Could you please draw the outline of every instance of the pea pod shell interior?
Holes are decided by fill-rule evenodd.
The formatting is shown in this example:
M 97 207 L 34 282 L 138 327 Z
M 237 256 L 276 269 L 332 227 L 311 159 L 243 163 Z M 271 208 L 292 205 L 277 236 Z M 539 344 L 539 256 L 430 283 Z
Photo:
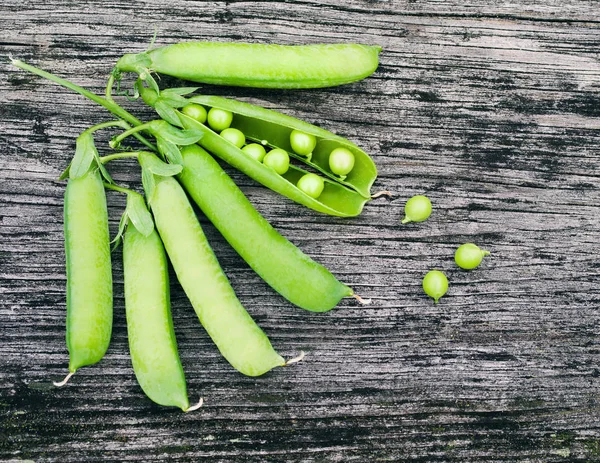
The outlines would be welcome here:
M 125 302 L 129 348 L 133 367 L 137 380 L 146 395 L 156 403 L 166 406 L 176 406 L 185 411 L 189 406 L 184 372 L 178 353 L 170 306 L 170 293 L 167 258 L 160 238 L 155 230 L 146 238 L 131 223 L 125 232 L 123 240 L 123 266 Z
M 195 144 L 182 148 L 184 168 L 179 178 L 187 192 L 232 246 L 261 277 L 280 294 L 296 305 L 308 310 L 321 312 L 329 310 L 336 306 L 341 298 L 352 294 L 352 290 L 340 282 L 324 267 L 313 260 L 280 234 L 263 218 L 233 181 L 204 149 Z
M 340 184 L 325 178 L 325 187 L 318 199 L 310 197 L 296 186 L 297 181 L 308 172 L 296 166 L 290 165 L 288 172 L 281 176 L 268 167 L 252 158 L 238 148 L 204 125 L 180 113 L 180 118 L 184 127 L 189 128 L 194 128 L 203 132 L 203 136 L 198 143 L 207 150 L 237 169 L 243 172 L 263 185 L 297 202 L 317 211 L 336 216 L 355 216 L 360 214 L 367 200 L 355 191 L 351 190 Z
M 107 206 L 104 186 L 97 168 L 93 168 L 80 178 L 69 180 L 65 191 L 64 216 L 67 286 L 67 316 L 66 339 L 70 356 L 69 369 L 72 372 L 83 366 L 94 364 L 103 357 L 110 343 L 113 314 L 112 275 Z
M 150 202 L 156 225 L 178 279 L 198 316 L 200 321 L 222 354 L 232 366 L 242 373 L 251 376 L 259 376 L 275 367 L 284 365 L 285 361 L 273 348 L 268 338 L 243 307 L 222 270 L 209 244 L 184 190 L 173 177 L 157 177 L 155 187 Z
M 315 88 L 339 85 L 363 79 L 373 73 L 378 65 L 379 47 L 357 44 L 337 44 L 289 45 L 208 42 L 182 42 L 157 48 L 145 53 L 151 60 L 150 68 L 157 72 L 192 81 L 212 84 L 242 86 L 264 88 Z
M 266 140 L 270 146 L 281 148 L 294 155 L 290 142 L 290 134 L 294 129 L 316 136 L 317 142 L 310 162 L 306 162 L 302 156 L 294 156 L 323 173 L 333 180 L 355 190 L 368 200 L 371 196 L 370 190 L 377 176 L 377 169 L 371 157 L 352 142 L 331 132 L 303 121 L 281 113 L 240 101 L 214 96 L 197 95 L 189 99 L 191 102 L 230 111 L 234 114 L 232 126 L 242 131 L 248 138 L 261 141 Z M 355 155 L 355 166 L 343 181 L 329 169 L 329 155 L 334 148 L 345 147 Z

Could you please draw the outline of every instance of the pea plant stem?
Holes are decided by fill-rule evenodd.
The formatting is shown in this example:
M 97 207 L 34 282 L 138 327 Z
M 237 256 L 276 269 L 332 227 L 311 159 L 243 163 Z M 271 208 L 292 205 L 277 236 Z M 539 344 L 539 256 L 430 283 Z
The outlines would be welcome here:
M 44 78 L 73 91 L 100 105 L 116 116 L 134 126 L 141 126 L 143 122 L 121 107 L 112 100 L 112 97 L 106 98 L 102 97 L 79 86 L 67 80 L 54 75 L 36 67 L 19 60 L 11 58 L 11 63 L 16 67 L 27 71 Z M 138 139 L 152 151 L 157 151 L 156 147 L 139 134 L 135 134 Z
M 126 130 L 130 129 L 132 127 L 128 123 L 123 120 L 119 119 L 120 120 L 113 120 L 100 123 L 91 127 L 86 130 L 87 132 L 92 133 L 107 128 L 116 127 L 120 127 Z
M 112 140 L 111 140 L 110 144 L 113 148 L 119 145 L 121 141 L 122 141 L 126 138 L 131 135 L 135 135 L 141 131 L 147 130 L 151 128 L 151 123 L 141 123 L 135 127 L 130 128 L 119 135 Z
M 147 151 L 130 151 L 128 152 L 121 152 L 108 155 L 100 157 L 100 161 L 101 161 L 103 165 L 113 160 L 120 159 L 131 158 L 135 158 L 137 159 L 141 153 L 145 152 Z
M 127 188 L 123 187 L 116 186 L 118 185 L 107 183 L 109 182 L 104 182 L 104 184 L 105 188 L 112 189 L 110 190 L 116 191 L 121 193 L 126 194 L 133 192 L 134 191 Z

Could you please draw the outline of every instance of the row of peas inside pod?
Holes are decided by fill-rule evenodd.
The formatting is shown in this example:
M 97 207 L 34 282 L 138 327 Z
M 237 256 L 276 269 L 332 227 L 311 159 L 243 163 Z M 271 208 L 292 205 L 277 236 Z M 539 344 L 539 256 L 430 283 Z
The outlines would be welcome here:
M 240 101 L 214 96 L 198 95 L 186 99 L 180 94 L 187 89 L 165 89 L 159 93 L 138 83 L 137 88 L 144 101 L 155 109 L 163 120 L 188 130 L 197 130 L 203 134 L 197 143 L 211 153 L 265 186 L 300 204 L 326 214 L 345 217 L 360 215 L 365 204 L 378 195 L 371 195 L 371 188 L 377 176 L 377 168 L 369 155 L 349 140 L 306 122 L 278 112 Z
M 281 148 L 269 148 L 268 140 L 248 140 L 242 131 L 232 126 L 233 120 L 233 114 L 225 109 L 211 108 L 207 111 L 203 106 L 196 103 L 191 103 L 181 108 L 184 114 L 202 123 L 207 123 L 209 127 L 252 158 L 270 168 L 280 175 L 286 174 L 290 166 L 290 157 L 289 152 Z M 354 167 L 355 161 L 354 154 L 348 149 L 343 146 L 332 149 L 328 156 L 328 167 L 333 174 L 344 180 Z M 310 162 L 318 141 L 314 135 L 294 129 L 290 132 L 289 141 L 293 154 L 300 156 Z M 311 197 L 317 199 L 323 191 L 325 184 L 323 178 L 314 173 L 306 173 L 296 181 L 296 185 L 299 189 Z

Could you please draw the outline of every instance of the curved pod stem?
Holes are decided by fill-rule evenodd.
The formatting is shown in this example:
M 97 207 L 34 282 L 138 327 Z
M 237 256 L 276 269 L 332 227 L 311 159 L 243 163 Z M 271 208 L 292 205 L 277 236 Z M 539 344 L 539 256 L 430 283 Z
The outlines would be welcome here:
M 283 366 L 286 362 L 273 348 L 267 336 L 254 321 L 239 301 L 221 268 L 209 244 L 192 207 L 183 189 L 173 177 L 157 177 L 153 193 L 149 199 L 156 225 L 176 274 L 200 321 L 221 353 L 234 368 L 247 376 L 259 376 L 277 366 Z
M 66 340 L 70 356 L 69 371 L 73 373 L 80 367 L 96 363 L 103 357 L 109 345 L 112 329 L 113 306 L 112 291 L 112 276 L 107 206 L 104 187 L 98 168 L 92 168 L 84 176 L 68 181 L 65 194 L 64 217 L 67 284 L 67 319 Z
M 208 218 L 246 262 L 272 287 L 280 294 L 294 304 L 307 310 L 318 312 L 328 311 L 337 305 L 341 298 L 353 295 L 352 289 L 337 280 L 327 269 L 310 258 L 279 233 L 263 218 L 233 181 L 204 149 L 196 145 L 192 145 L 182 148 L 184 169 L 178 177 L 185 189 Z
M 147 237 L 130 224 L 127 228 L 123 240 L 123 265 L 125 302 L 129 348 L 133 367 L 138 383 L 147 396 L 155 403 L 166 406 L 177 406 L 186 412 L 189 408 L 185 377 L 178 353 L 170 306 L 170 295 L 167 258 L 160 238 L 155 230 Z

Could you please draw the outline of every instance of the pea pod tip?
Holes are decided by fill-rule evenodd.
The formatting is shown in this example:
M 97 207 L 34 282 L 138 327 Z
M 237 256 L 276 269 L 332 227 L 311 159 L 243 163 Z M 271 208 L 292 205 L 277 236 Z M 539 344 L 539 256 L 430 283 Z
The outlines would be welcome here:
M 351 295 L 362 305 L 368 305 L 372 303 L 372 299 L 370 298 L 362 298 L 360 295 L 356 294 Z
M 74 372 L 69 372 L 65 378 L 62 381 L 58 382 L 53 382 L 54 386 L 59 387 L 61 387 L 67 384 L 67 383 L 74 374 L 76 372 L 72 371 Z
M 199 402 L 195 405 L 189 407 L 183 410 L 185 412 L 183 413 L 187 413 L 197 410 L 203 406 L 204 400 L 203 398 L 200 398 Z
M 283 366 L 288 366 L 291 364 L 299 362 L 303 360 L 305 356 L 305 352 L 304 351 L 300 351 L 300 353 L 298 356 L 286 361 Z

